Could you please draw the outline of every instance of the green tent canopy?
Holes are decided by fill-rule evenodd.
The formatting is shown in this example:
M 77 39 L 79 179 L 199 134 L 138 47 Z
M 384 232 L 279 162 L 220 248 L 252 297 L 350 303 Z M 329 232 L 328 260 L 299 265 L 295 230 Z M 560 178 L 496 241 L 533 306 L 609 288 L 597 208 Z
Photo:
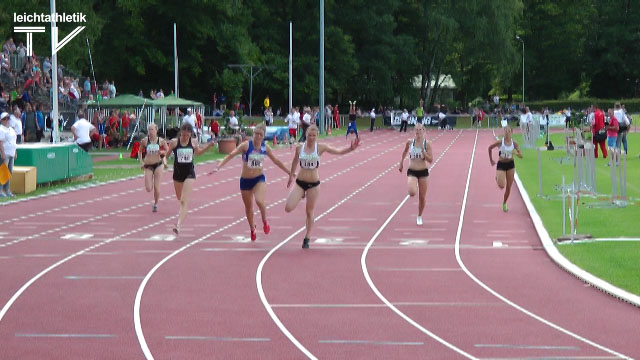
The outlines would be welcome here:
M 200 107 L 204 105 L 199 102 L 181 98 L 173 96 L 174 95 L 170 95 L 163 98 L 152 100 L 152 104 L 157 107 L 189 107 L 187 106 Z
M 87 105 L 91 106 L 110 107 L 116 108 L 115 107 L 121 108 L 130 107 L 141 107 L 146 101 L 146 105 L 149 106 L 152 104 L 153 100 L 129 94 L 124 94 L 102 101 L 89 104 Z

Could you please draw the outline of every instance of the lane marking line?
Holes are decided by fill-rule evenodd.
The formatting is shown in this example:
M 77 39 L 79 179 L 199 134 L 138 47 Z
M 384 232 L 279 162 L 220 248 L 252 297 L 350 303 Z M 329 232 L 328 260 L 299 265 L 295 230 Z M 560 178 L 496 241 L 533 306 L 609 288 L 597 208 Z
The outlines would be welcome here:
M 456 236 L 455 247 L 455 253 L 456 259 L 459 265 L 463 270 L 471 279 L 488 292 L 512 307 L 554 329 L 603 351 L 622 358 L 629 359 L 631 358 L 594 342 L 572 332 L 535 314 L 511 301 L 494 290 L 481 281 L 472 273 L 468 269 L 461 258 L 460 251 L 460 241 L 466 207 L 469 191 L 469 187 L 474 163 L 475 153 L 478 137 L 478 133 L 476 130 L 476 135 L 467 176 L 466 183 Z

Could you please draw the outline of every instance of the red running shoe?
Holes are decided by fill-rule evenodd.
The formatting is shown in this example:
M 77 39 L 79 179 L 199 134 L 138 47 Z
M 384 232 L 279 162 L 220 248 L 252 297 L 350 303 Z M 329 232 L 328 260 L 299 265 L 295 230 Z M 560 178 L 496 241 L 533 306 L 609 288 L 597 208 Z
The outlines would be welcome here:
M 269 234 L 270 230 L 270 227 L 267 221 L 264 221 L 264 225 L 263 229 L 265 234 Z
M 257 237 L 256 238 L 256 234 L 255 231 L 251 231 L 251 241 L 255 241 Z

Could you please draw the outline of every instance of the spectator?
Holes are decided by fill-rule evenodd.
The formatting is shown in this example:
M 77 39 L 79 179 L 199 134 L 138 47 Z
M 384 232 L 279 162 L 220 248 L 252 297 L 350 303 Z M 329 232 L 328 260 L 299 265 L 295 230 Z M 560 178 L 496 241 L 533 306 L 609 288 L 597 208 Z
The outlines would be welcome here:
M 310 115 L 311 110 L 309 107 L 305 107 L 304 106 L 303 111 L 301 118 L 302 119 L 301 126 L 302 127 L 301 131 L 302 133 L 299 141 L 301 142 L 305 142 L 306 140 L 306 132 L 307 128 L 311 125 L 311 113 Z
M 607 151 L 605 142 L 607 138 L 605 126 L 605 120 L 604 114 L 600 108 L 595 104 L 591 107 L 593 107 L 594 111 L 593 122 L 591 123 L 592 127 L 592 141 L 594 145 L 594 154 L 595 158 L 598 158 L 598 144 L 602 150 L 603 158 L 607 158 Z
M 31 104 L 27 103 L 24 111 L 21 117 L 22 124 L 24 136 L 24 141 L 28 143 L 36 141 L 39 128 L 37 121 L 36 115 L 32 108 Z
M 405 108 L 402 113 L 401 116 L 401 121 L 400 132 L 401 132 L 404 130 L 405 133 L 407 130 L 407 128 L 409 116 L 408 110 Z
M 219 123 L 217 119 L 214 119 L 210 124 L 210 133 L 215 137 L 213 138 L 217 139 L 219 135 Z
M 370 114 L 370 132 L 373 132 L 374 128 L 375 122 L 376 117 L 375 108 L 372 108 Z M 420 119 L 422 115 L 423 114 L 420 114 Z
M 299 120 L 297 116 L 295 116 L 295 110 L 293 107 L 290 112 L 286 118 L 286 121 L 288 125 L 289 137 L 289 145 L 291 146 L 292 142 L 296 142 L 297 133 L 297 129 L 299 122 Z
M 0 116 L 0 160 L 6 164 L 9 170 L 9 173 L 12 173 L 14 160 L 17 156 L 16 150 L 17 146 L 17 135 L 14 130 L 9 124 L 10 116 L 7 112 L 3 112 Z M 0 191 L 0 197 L 14 197 L 10 190 L 10 181 L 7 181 L 2 187 L 2 191 Z
M 231 109 L 230 113 L 229 122 L 229 127 L 233 130 L 234 134 L 239 128 L 239 124 L 238 120 L 235 115 L 235 111 Z
M 74 142 L 84 150 L 88 152 L 90 147 L 92 143 L 91 139 L 91 135 L 96 131 L 95 127 L 85 119 L 84 111 L 80 111 L 78 114 L 78 119 L 71 128 L 74 138 Z
M 628 148 L 627 139 L 627 135 L 630 125 L 630 121 L 624 109 L 619 102 L 615 102 L 615 107 L 614 114 L 619 123 L 619 129 L 616 142 L 616 147 L 621 153 L 622 149 L 622 146 L 624 146 L 624 151 L 626 155 Z
M 130 125 L 131 118 L 130 117 L 128 112 L 124 111 L 123 115 L 121 118 L 122 133 L 123 137 L 124 140 L 128 139 L 128 132 Z M 135 115 L 132 114 L 133 118 L 135 119 Z
M 614 109 L 608 109 L 609 121 L 606 127 L 607 133 L 607 144 L 608 150 L 612 152 L 612 160 L 617 162 L 618 160 L 616 156 L 617 152 L 616 143 L 618 135 L 619 127 L 619 122 L 614 113 Z
M 442 109 L 441 107 L 437 115 L 439 120 L 440 128 L 441 129 L 445 129 L 449 126 L 447 124 L 446 115 Z
M 16 143 L 21 145 L 22 141 L 22 132 L 23 134 L 22 126 L 21 113 L 20 109 L 16 106 L 14 108 L 14 113 L 10 116 L 10 120 L 9 124 L 14 130 L 16 134 L 17 138 Z
M 334 120 L 335 128 L 339 129 L 340 127 L 339 118 L 339 114 L 338 105 L 336 104 L 333 109 L 333 116 Z

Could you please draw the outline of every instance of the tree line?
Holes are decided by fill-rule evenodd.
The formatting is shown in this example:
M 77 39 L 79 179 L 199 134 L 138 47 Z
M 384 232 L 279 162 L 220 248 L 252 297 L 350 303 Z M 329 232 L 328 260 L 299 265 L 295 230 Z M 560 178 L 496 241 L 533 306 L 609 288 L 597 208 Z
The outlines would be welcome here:
M 355 99 L 364 106 L 392 105 L 414 107 L 422 97 L 427 105 L 435 103 L 439 90 L 437 81 L 433 88 L 427 79 L 438 79 L 440 75 L 451 75 L 457 87 L 454 105 L 465 106 L 478 97 L 485 99 L 495 93 L 505 98 L 520 99 L 522 83 L 522 45 L 516 34 L 525 42 L 525 100 L 579 97 L 629 98 L 638 95 L 640 72 L 640 3 L 628 0 L 379 0 L 325 0 L 325 102 L 343 104 Z M 293 22 L 293 103 L 316 104 L 318 100 L 319 26 L 319 1 L 299 0 L 188 0 L 176 1 L 136 0 L 58 0 L 57 12 L 86 14 L 87 24 L 59 23 L 61 37 L 82 24 L 87 28 L 59 52 L 59 62 L 84 75 L 91 75 L 86 38 L 90 44 L 97 81 L 115 80 L 119 93 L 146 93 L 152 88 L 173 89 L 173 22 L 177 24 L 177 40 L 179 56 L 180 96 L 210 104 L 213 92 L 224 93 L 229 102 L 249 103 L 248 77 L 239 69 L 228 68 L 229 64 L 249 64 L 265 66 L 253 82 L 254 109 L 259 109 L 264 97 L 269 94 L 273 104 L 287 108 L 288 98 L 289 21 Z M 13 13 L 49 12 L 49 2 L 37 0 L 4 0 L 0 14 L 0 33 L 6 38 L 13 36 L 16 42 L 26 40 L 25 34 L 13 33 L 13 17 Z M 39 55 L 50 53 L 49 28 L 45 34 L 34 34 L 34 51 Z

